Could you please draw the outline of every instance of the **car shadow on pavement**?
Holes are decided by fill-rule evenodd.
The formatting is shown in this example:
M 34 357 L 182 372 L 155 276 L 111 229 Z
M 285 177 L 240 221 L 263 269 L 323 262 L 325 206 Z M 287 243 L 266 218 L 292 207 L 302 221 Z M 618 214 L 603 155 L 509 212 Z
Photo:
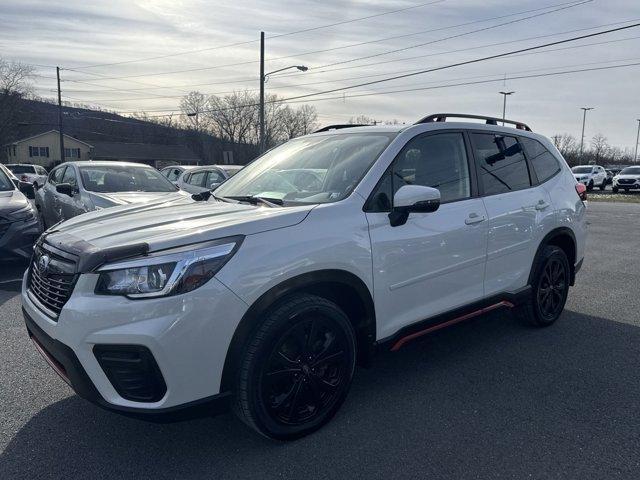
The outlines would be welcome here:
M 104 411 L 73 395 L 43 408 L 16 433 L 0 458 L 0 478 L 70 477 L 77 478 L 433 478 L 640 478 L 640 327 L 567 311 L 556 325 L 542 330 L 523 326 L 506 313 L 498 313 L 418 339 L 396 353 L 382 352 L 371 369 L 359 369 L 345 405 L 329 425 L 309 437 L 290 443 L 273 442 L 256 435 L 230 415 L 173 424 L 150 424 Z
M 16 292 L 19 292 L 21 288 L 22 278 L 23 275 L 28 266 L 28 261 L 18 260 L 0 260 L 0 308 L 8 300 L 14 296 Z

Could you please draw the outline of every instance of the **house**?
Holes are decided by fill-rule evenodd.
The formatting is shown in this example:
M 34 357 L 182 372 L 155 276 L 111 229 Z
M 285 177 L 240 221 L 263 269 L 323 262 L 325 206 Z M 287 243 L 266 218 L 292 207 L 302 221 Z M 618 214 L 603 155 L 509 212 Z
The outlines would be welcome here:
M 178 164 L 185 165 L 198 165 L 202 160 L 187 147 L 183 145 L 170 145 L 135 143 L 99 142 L 93 142 L 93 148 L 91 152 L 91 160 L 98 160 L 127 161 L 147 164 L 160 169 L 166 166 Z
M 56 130 L 51 130 L 46 132 L 13 142 L 4 146 L 7 153 L 7 163 L 20 163 L 41 165 L 47 169 L 61 163 L 60 140 L 59 132 Z M 64 134 L 65 160 L 89 160 L 92 145 Z

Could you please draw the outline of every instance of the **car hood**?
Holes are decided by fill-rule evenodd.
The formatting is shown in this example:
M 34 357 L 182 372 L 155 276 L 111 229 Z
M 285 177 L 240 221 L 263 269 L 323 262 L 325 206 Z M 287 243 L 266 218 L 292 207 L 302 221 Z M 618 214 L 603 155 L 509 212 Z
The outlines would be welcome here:
M 17 210 L 24 208 L 28 205 L 28 201 L 24 195 L 20 191 L 16 190 L 12 190 L 8 191 L 0 191 L 0 214 L 5 213 L 10 213 Z
M 87 213 L 73 218 L 52 228 L 45 233 L 47 242 L 70 253 L 78 253 L 139 244 L 148 244 L 149 252 L 236 235 L 249 235 L 294 225 L 302 221 L 313 207 L 310 205 L 280 208 L 213 201 L 196 202 L 190 199 L 189 204 L 184 201 L 170 202 L 152 202 L 145 204 L 131 204 Z
M 616 179 L 640 179 L 640 175 L 638 174 L 624 174 L 622 175 L 618 175 L 617 174 Z
M 174 192 L 129 192 L 105 193 L 89 192 L 95 205 L 105 208 L 106 207 L 136 203 L 145 203 L 159 201 L 169 201 L 186 197 L 190 195 L 185 192 L 176 191 Z

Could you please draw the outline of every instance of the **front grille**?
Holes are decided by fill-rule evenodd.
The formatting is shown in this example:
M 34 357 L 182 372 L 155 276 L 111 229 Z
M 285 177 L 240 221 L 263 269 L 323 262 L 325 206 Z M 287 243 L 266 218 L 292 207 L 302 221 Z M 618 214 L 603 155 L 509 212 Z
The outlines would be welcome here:
M 74 261 L 54 253 L 54 249 L 45 245 L 37 245 L 34 250 L 34 255 L 30 267 L 28 281 L 28 291 L 38 302 L 45 312 L 51 317 L 56 319 L 71 295 L 77 279 L 75 271 L 76 266 Z M 47 262 L 41 262 L 42 257 L 47 257 Z
M 633 184 L 635 183 L 635 179 L 619 179 L 618 182 L 620 184 Z

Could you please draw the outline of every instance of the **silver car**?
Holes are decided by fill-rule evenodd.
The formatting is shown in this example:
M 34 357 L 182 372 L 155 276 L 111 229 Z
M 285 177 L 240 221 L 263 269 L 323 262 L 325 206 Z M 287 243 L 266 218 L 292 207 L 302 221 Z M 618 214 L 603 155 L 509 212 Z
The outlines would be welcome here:
M 203 166 L 187 169 L 181 174 L 177 182 L 177 186 L 182 190 L 194 194 L 212 190 L 216 188 L 229 177 L 226 171 L 219 167 L 215 166 Z
M 113 162 L 81 161 L 64 163 L 51 171 L 43 187 L 37 190 L 35 202 L 45 228 L 83 213 L 118 205 L 153 202 L 154 203 L 181 200 L 189 202 L 193 201 L 188 194 L 181 192 L 157 170 L 147 165 L 123 162 Z

